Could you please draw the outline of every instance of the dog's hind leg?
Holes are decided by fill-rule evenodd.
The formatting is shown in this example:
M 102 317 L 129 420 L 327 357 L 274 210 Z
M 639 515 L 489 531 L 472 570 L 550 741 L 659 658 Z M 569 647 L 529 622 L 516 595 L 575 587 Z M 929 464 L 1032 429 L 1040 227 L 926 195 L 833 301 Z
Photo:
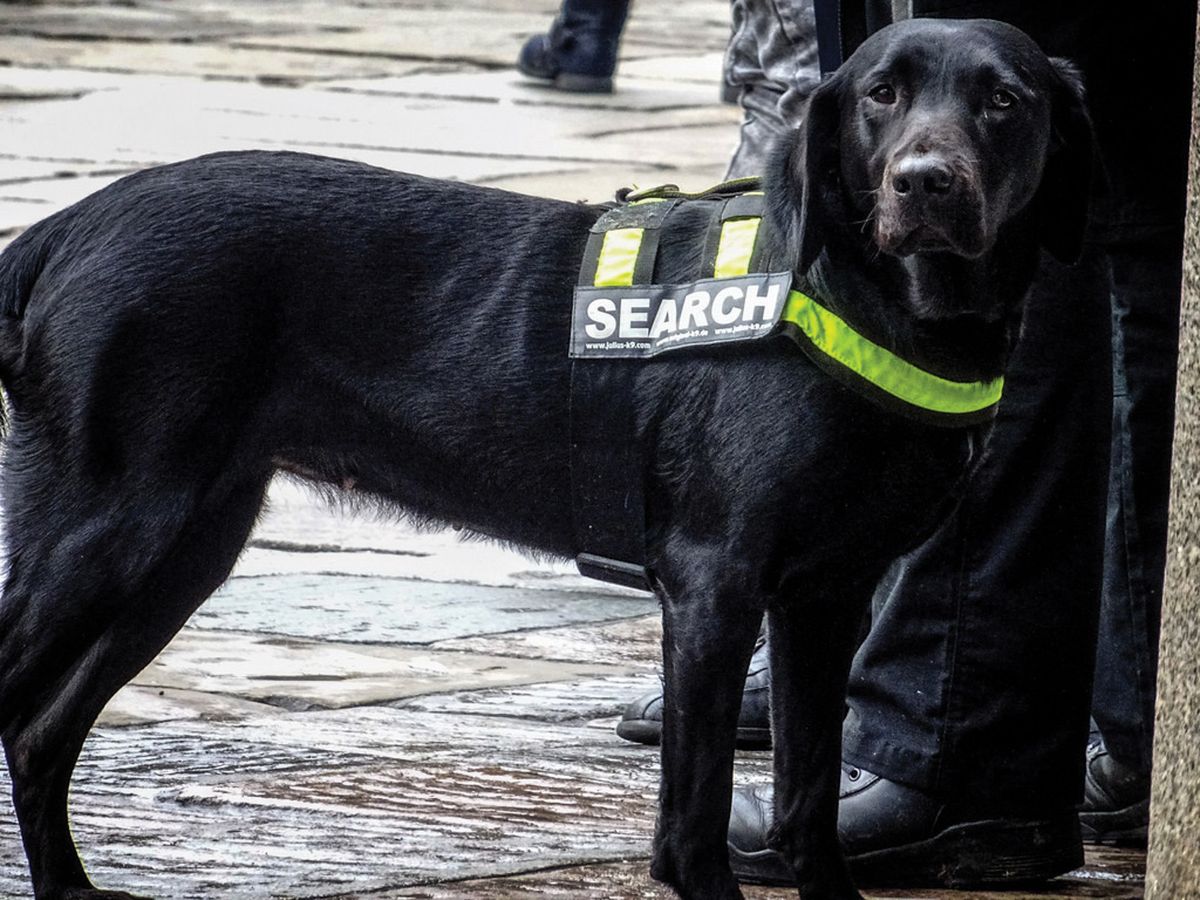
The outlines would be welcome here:
M 736 566 L 716 567 L 712 580 L 659 594 L 663 605 L 664 715 L 661 749 L 662 763 L 660 795 L 651 876 L 672 886 L 686 900 L 740 900 L 742 895 L 729 866 L 725 839 L 731 801 L 736 728 L 745 674 L 763 615 L 740 579 L 726 578 Z
M 0 607 L 0 731 L 13 784 L 13 798 L 38 900 L 129 900 L 130 894 L 95 890 L 86 875 L 70 834 L 67 806 L 70 778 L 90 726 L 112 695 L 155 656 L 232 568 L 260 509 L 269 473 L 263 472 L 205 486 L 164 482 L 160 488 L 143 478 L 136 487 L 93 492 L 87 500 L 69 478 L 46 480 L 24 472 L 8 493 L 10 568 Z
M 837 830 L 842 725 L 847 679 L 859 632 L 876 579 L 863 578 L 848 593 L 842 584 L 835 590 L 817 590 L 813 584 L 792 605 L 767 611 L 770 651 L 772 728 L 775 774 L 775 816 L 768 842 L 793 869 L 803 900 L 862 900 L 850 875 L 839 844 Z

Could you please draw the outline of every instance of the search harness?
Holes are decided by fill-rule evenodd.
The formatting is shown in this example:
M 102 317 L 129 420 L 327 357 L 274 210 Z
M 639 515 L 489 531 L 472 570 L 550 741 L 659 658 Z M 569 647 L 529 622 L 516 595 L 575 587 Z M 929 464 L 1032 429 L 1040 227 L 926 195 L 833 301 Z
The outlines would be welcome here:
M 972 383 L 951 381 L 922 369 L 858 333 L 846 321 L 792 285 L 792 272 L 764 272 L 759 234 L 764 207 L 760 181 L 752 178 L 727 182 L 699 194 L 686 194 L 671 186 L 618 195 L 618 204 L 605 212 L 591 228 L 575 291 L 571 339 L 571 444 L 572 496 L 578 568 L 584 575 L 644 589 L 648 587 L 645 560 L 644 464 L 627 387 L 634 361 L 667 352 L 787 335 L 822 371 L 873 402 L 909 418 L 944 427 L 964 427 L 993 419 L 1003 388 L 1003 379 Z M 682 285 L 655 285 L 652 278 L 659 244 L 668 215 L 683 201 L 703 201 L 715 204 L 700 263 L 701 279 Z

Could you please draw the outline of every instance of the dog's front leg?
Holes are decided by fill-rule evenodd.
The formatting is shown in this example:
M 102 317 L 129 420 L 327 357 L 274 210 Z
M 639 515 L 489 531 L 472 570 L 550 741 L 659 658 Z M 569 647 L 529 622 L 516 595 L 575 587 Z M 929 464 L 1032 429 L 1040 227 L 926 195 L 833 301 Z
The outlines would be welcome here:
M 775 817 L 768 841 L 793 869 L 803 900 L 862 900 L 849 874 L 837 835 L 842 720 L 844 716 L 846 684 L 860 629 L 876 579 L 859 577 L 854 584 L 813 590 L 791 605 L 767 611 L 772 685 L 771 708 L 775 771 Z
M 763 613 L 741 589 L 709 582 L 660 593 L 664 619 L 664 698 L 660 802 L 651 872 L 653 877 L 672 886 L 686 900 L 739 900 L 742 896 L 728 863 L 726 835 L 731 798 L 736 728 L 744 679 Z

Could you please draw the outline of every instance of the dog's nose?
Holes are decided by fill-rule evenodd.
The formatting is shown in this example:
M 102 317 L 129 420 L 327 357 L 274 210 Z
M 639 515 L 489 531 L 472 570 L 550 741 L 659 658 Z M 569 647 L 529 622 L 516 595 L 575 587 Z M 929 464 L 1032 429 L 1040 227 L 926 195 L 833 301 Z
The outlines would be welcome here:
M 914 192 L 930 196 L 949 194 L 955 178 L 954 173 L 945 160 L 933 155 L 908 155 L 892 168 L 892 187 L 897 195 L 907 195 Z

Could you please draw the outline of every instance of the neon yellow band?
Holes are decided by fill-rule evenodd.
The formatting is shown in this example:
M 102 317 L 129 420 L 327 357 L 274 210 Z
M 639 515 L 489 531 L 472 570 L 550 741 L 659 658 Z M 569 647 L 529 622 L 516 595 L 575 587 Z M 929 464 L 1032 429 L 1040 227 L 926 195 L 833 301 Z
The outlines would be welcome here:
M 598 259 L 594 282 L 596 287 L 632 286 L 635 268 L 644 233 L 643 228 L 618 228 L 605 233 Z
M 781 319 L 797 326 L 820 351 L 882 390 L 912 405 L 939 413 L 956 414 L 979 412 L 995 404 L 1001 399 L 1004 383 L 1003 377 L 987 382 L 968 383 L 951 381 L 920 369 L 857 333 L 842 319 L 801 292 L 792 290 Z
M 719 278 L 739 277 L 747 275 L 761 219 L 756 217 L 729 220 L 723 223 L 714 268 L 714 277 Z

